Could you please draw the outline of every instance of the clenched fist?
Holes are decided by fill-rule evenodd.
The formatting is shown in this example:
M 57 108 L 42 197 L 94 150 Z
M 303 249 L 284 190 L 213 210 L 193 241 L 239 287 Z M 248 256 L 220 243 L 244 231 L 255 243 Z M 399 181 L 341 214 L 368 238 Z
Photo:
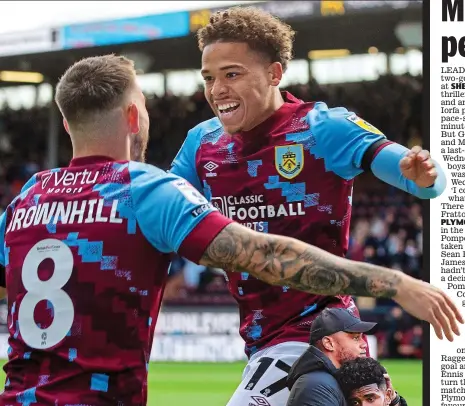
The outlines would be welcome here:
M 434 161 L 431 159 L 429 151 L 423 149 L 419 146 L 414 146 L 400 162 L 401 171 L 404 177 L 415 182 L 420 187 L 424 188 L 432 186 L 438 176 Z

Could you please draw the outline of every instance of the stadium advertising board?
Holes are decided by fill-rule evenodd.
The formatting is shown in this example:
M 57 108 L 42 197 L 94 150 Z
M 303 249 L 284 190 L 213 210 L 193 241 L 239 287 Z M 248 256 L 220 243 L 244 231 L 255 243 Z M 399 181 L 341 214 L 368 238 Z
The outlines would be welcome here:
M 357 0 L 353 1 L 349 0 L 330 1 L 326 0 L 321 2 L 313 1 L 282 1 L 262 2 L 252 3 L 253 6 L 264 10 L 284 20 L 292 21 L 323 17 L 335 15 L 342 15 L 374 11 L 384 11 L 411 8 L 422 8 L 422 1 L 398 0 Z M 207 24 L 212 13 L 229 8 L 229 7 L 217 7 L 215 8 L 191 11 L 189 15 L 190 30 L 194 32 L 198 29 Z
M 321 1 L 318 10 L 318 16 L 324 17 L 338 15 L 349 15 L 357 13 L 367 13 L 373 11 L 385 12 L 391 10 L 401 10 L 409 8 L 416 8 L 420 9 L 422 6 L 422 0 L 368 0 L 340 0 L 338 1 Z
M 244 352 L 244 342 L 239 334 L 239 314 L 236 307 L 218 309 L 166 308 L 160 313 L 157 323 L 151 357 L 151 361 L 202 362 L 232 362 L 243 361 L 247 359 Z M 373 354 L 377 353 L 377 344 L 375 336 L 368 336 L 370 349 Z
M 260 2 L 252 4 L 252 6 L 262 9 L 276 16 L 281 19 L 286 20 L 292 19 L 293 20 L 301 18 L 304 19 L 313 16 L 318 13 L 319 6 L 318 2 L 300 1 L 274 1 L 272 2 Z M 210 14 L 214 12 L 227 9 L 229 7 L 217 7 L 206 11 Z M 191 12 L 192 16 L 195 12 Z M 207 18 L 205 22 L 209 22 Z
M 246 360 L 244 349 L 244 342 L 238 333 L 239 329 L 239 316 L 236 308 L 225 308 L 217 311 L 211 309 L 166 308 L 160 313 L 157 323 L 151 356 L 151 360 L 162 361 L 199 362 L 232 362 Z
M 7 56 L 21 55 L 35 53 L 54 51 L 61 49 L 60 31 L 52 28 L 48 29 L 43 29 L 10 33 L 4 33 L 0 34 L 0 57 Z
M 170 13 L 123 19 L 82 24 L 69 25 L 62 28 L 63 49 L 70 49 L 113 45 L 148 41 L 158 39 L 182 37 L 189 33 L 189 12 L 175 12 Z

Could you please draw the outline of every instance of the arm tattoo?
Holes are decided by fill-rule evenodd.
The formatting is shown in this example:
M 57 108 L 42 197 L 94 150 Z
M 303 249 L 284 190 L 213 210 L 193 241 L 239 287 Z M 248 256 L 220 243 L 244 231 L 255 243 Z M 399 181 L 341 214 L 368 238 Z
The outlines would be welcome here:
M 232 223 L 223 229 L 208 247 L 201 260 L 202 264 L 237 272 L 248 272 L 252 275 L 270 284 L 288 286 L 295 289 L 315 294 L 333 296 L 341 294 L 349 295 L 393 298 L 397 293 L 397 289 L 400 282 L 399 272 L 394 271 L 381 267 L 361 262 L 357 262 L 338 257 L 313 246 L 306 244 L 292 238 L 254 232 L 238 224 Z

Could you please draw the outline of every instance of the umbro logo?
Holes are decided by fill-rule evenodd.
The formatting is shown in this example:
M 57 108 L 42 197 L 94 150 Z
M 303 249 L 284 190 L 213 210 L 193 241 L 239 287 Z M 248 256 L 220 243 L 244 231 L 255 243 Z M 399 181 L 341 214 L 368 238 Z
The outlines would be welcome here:
M 217 168 L 219 167 L 217 166 L 220 166 L 215 163 L 211 161 L 208 162 L 208 163 L 204 165 L 204 168 L 210 172 L 211 172 Z
M 258 396 L 251 396 L 251 400 L 252 399 L 254 403 L 249 402 L 249 406 L 270 406 L 270 404 L 264 397 Z
M 219 167 L 219 165 L 211 161 L 208 162 L 208 163 L 204 165 L 204 167 L 209 173 L 206 174 L 207 177 L 215 177 L 218 175 L 214 172 L 213 171 Z

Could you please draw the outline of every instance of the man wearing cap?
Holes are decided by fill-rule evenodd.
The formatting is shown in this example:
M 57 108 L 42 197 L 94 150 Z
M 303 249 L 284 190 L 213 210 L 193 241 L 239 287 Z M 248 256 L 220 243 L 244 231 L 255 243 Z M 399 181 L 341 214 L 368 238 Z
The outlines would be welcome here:
M 367 346 L 362 334 L 367 333 L 375 327 L 377 323 L 364 322 L 352 314 L 349 310 L 337 308 L 327 308 L 313 321 L 310 333 L 310 346 L 306 351 L 294 364 L 288 374 L 287 385 L 291 392 L 286 406 L 347 406 L 343 393 L 334 375 L 343 362 L 367 356 Z M 391 403 L 392 406 L 398 403 Z

